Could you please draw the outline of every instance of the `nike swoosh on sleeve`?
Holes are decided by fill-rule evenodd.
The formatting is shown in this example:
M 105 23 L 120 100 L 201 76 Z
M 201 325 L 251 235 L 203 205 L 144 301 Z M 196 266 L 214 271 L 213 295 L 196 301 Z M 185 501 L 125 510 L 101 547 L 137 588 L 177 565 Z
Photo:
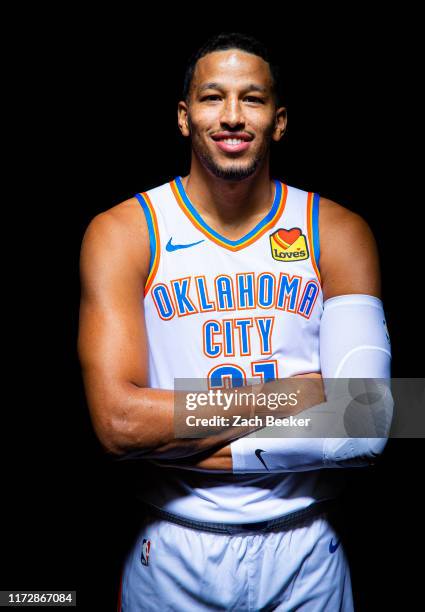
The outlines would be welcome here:
M 255 454 L 260 461 L 261 461 L 265 468 L 269 471 L 269 469 L 264 461 L 264 460 L 261 455 L 261 453 L 265 452 L 267 452 L 262 449 L 256 449 L 255 452 Z

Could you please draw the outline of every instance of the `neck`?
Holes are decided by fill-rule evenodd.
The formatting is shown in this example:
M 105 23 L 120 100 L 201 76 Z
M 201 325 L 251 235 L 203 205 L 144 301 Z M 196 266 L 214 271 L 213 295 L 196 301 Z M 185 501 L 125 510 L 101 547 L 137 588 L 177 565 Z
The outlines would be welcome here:
M 196 159 L 192 157 L 190 174 L 182 178 L 182 184 L 188 196 L 200 213 L 207 219 L 214 224 L 231 229 L 242 226 L 244 222 L 251 220 L 257 216 L 263 217 L 271 208 L 274 196 L 274 183 L 270 180 L 268 163 L 264 164 L 251 176 L 239 181 L 227 181 L 216 177 L 204 168 Z

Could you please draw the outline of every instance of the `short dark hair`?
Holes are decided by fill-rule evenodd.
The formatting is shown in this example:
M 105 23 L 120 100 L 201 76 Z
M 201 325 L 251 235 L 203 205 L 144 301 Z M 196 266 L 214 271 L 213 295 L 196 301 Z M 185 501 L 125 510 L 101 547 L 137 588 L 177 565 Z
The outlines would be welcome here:
M 182 95 L 183 99 L 187 102 L 189 97 L 190 88 L 196 64 L 200 59 L 211 52 L 232 49 L 238 49 L 259 56 L 269 64 L 271 74 L 273 83 L 273 90 L 276 106 L 283 104 L 284 96 L 280 70 L 278 65 L 272 61 L 271 54 L 268 48 L 261 42 L 252 36 L 246 34 L 234 32 L 223 32 L 213 36 L 196 51 L 190 58 L 187 64 L 184 79 Z

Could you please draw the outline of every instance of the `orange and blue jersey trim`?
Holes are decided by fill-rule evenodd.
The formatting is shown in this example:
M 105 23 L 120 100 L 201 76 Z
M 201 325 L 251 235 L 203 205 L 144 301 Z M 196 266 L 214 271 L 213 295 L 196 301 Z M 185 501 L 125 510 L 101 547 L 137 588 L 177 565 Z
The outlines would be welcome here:
M 218 245 L 223 247 L 232 251 L 237 251 L 250 245 L 258 239 L 269 229 L 274 226 L 281 216 L 286 204 L 288 189 L 286 185 L 279 180 L 273 179 L 275 186 L 275 193 L 272 207 L 268 213 L 251 231 L 241 238 L 237 240 L 231 240 L 223 236 L 208 225 L 194 207 L 187 194 L 182 183 L 180 175 L 169 183 L 178 204 L 183 212 L 197 229 Z
M 321 278 L 319 268 L 320 251 L 319 230 L 319 207 L 320 195 L 309 191 L 307 201 L 307 224 L 308 238 L 311 249 L 311 261 L 319 281 L 321 284 Z
M 149 237 L 150 251 L 150 260 L 149 271 L 145 286 L 144 295 L 146 296 L 151 286 L 156 274 L 158 268 L 160 256 L 160 240 L 158 226 L 155 212 L 151 201 L 146 192 L 134 194 L 141 205 L 146 217 Z

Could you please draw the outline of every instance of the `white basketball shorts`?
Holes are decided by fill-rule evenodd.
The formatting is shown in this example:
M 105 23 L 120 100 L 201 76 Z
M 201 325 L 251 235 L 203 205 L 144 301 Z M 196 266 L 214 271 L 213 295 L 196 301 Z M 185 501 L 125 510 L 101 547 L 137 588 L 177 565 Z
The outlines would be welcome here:
M 189 528 L 149 515 L 144 520 L 137 538 L 124 563 L 118 607 L 122 612 L 159 611 L 193 612 L 216 610 L 253 611 L 300 611 L 309 612 L 338 611 L 348 612 L 354 610 L 349 566 L 339 537 L 324 512 L 289 530 L 278 529 L 267 533 L 249 532 L 237 535 L 211 533 Z

